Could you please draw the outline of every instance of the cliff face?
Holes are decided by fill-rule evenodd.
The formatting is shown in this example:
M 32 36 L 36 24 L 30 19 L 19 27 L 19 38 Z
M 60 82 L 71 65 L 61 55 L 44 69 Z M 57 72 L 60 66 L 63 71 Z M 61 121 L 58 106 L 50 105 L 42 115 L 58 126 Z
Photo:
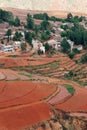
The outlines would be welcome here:
M 12 7 L 22 9 L 36 10 L 49 11 L 58 11 L 56 10 L 63 11 L 74 12 L 87 13 L 87 0 L 0 0 L 0 7 Z

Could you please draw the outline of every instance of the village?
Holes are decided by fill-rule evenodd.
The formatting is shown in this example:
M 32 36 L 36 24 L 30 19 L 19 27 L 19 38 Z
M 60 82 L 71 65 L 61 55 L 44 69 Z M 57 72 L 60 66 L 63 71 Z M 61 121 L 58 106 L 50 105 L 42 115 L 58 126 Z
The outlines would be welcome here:
M 30 50 L 30 54 L 38 54 L 38 52 L 43 52 L 39 54 L 46 54 L 46 47 L 45 44 L 48 44 L 52 49 L 55 50 L 55 52 L 62 51 L 62 46 L 61 46 L 61 43 L 63 41 L 63 39 L 65 39 L 66 38 L 69 45 L 70 45 L 70 52 L 72 52 L 73 49 L 76 48 L 78 51 L 82 51 L 84 47 L 83 46 L 82 44 L 78 44 L 77 45 L 74 43 L 74 41 L 72 41 L 70 39 L 67 39 L 67 37 L 65 36 L 64 37 L 62 35 L 65 30 L 64 29 L 63 27 L 68 27 L 69 29 L 72 28 L 74 26 L 74 23 L 71 22 L 65 22 L 64 23 L 60 21 L 52 21 L 52 20 L 49 21 L 46 19 L 46 20 L 38 20 L 38 19 L 35 19 L 33 18 L 35 16 L 31 15 L 31 18 L 30 18 L 33 21 L 33 24 L 35 24 L 35 28 L 32 30 L 32 28 L 27 28 L 25 26 L 26 23 L 28 24 L 28 21 L 27 21 L 27 16 L 24 18 L 26 20 L 22 21 L 23 20 L 23 18 L 21 19 L 21 17 L 15 16 L 16 17 L 15 19 L 18 25 L 11 25 L 8 22 L 4 22 L 0 24 L 0 53 L 6 53 L 6 52 L 9 52 L 13 54 L 19 51 L 19 52 L 24 50 L 22 50 L 22 47 L 21 47 L 22 43 L 25 43 L 27 47 L 26 48 L 23 48 L 25 50 L 28 52 Z M 82 22 L 80 22 L 80 25 L 84 26 L 85 29 L 87 30 L 86 24 L 85 25 L 86 21 L 83 20 Z M 26 35 L 25 32 L 30 32 L 32 36 L 30 36 L 30 38 L 26 38 L 26 37 L 29 37 L 28 35 L 30 34 L 27 34 L 27 36 L 25 36 Z M 40 29 L 40 26 L 44 26 L 45 27 L 46 26 L 46 29 Z M 45 21 L 47 20 L 48 23 L 45 23 Z M 48 15 L 47 14 L 45 14 L 48 17 Z M 45 25 L 45 24 L 48 24 L 48 25 Z M 41 25 L 43 23 L 43 25 Z M 33 27 L 34 25 L 32 25 Z M 47 37 L 46 36 L 47 35 Z

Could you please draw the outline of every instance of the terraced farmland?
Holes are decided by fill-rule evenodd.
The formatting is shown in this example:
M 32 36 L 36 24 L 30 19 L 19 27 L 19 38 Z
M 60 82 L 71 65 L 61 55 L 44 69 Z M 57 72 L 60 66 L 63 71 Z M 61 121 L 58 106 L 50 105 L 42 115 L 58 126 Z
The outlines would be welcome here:
M 50 118 L 49 112 L 50 108 L 54 108 L 61 109 L 65 111 L 70 112 L 72 115 L 72 111 L 76 113 L 79 111 L 86 113 L 87 112 L 86 107 L 87 109 L 87 98 L 86 100 L 87 93 L 87 89 L 77 83 L 86 83 L 86 77 L 87 69 L 86 64 L 84 65 L 80 64 L 76 64 L 76 62 L 68 58 L 67 56 L 60 53 L 58 56 L 55 56 L 51 58 L 46 58 L 48 57 L 42 58 L 38 58 L 22 57 L 24 58 L 19 57 L 11 58 L 6 57 L 4 58 L 2 57 L 0 61 L 1 66 L 0 71 L 0 123 L 1 121 L 0 129 L 18 130 L 21 129 L 26 128 L 29 126 L 42 121 L 46 120 Z M 70 76 L 70 73 L 74 75 L 68 78 L 67 75 Z M 9 117 L 9 119 L 7 122 L 7 117 Z

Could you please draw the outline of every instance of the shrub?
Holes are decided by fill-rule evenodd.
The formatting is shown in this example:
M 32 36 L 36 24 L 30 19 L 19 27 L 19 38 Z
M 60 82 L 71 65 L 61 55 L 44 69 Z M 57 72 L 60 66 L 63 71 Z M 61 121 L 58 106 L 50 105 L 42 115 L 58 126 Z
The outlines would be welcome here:
M 71 79 L 72 79 L 75 74 L 73 70 L 69 71 L 69 73 L 64 75 L 66 77 L 64 78 Z
M 76 48 L 74 48 L 73 51 L 75 54 L 79 54 L 81 52 Z
M 67 39 L 64 38 L 61 43 L 61 45 L 63 49 L 62 49 L 64 53 L 69 53 L 70 51 L 70 47 L 71 49 L 69 42 L 68 44 Z
M 82 56 L 81 59 L 81 63 L 84 63 L 82 64 L 87 63 L 87 54 L 86 54 Z
M 26 51 L 26 43 L 21 43 L 21 49 L 22 51 Z
M 38 54 L 40 55 L 44 53 L 43 52 L 42 50 L 38 50 Z
M 68 25 L 61 25 L 61 28 L 65 30 L 69 29 L 68 28 Z
M 75 52 L 72 52 L 68 54 L 69 58 L 72 59 L 74 58 L 75 54 Z
M 47 42 L 45 45 L 45 50 L 48 51 L 52 48 L 51 47 Z
M 70 85 L 68 84 L 63 85 L 65 86 L 70 94 L 74 94 L 75 89 Z

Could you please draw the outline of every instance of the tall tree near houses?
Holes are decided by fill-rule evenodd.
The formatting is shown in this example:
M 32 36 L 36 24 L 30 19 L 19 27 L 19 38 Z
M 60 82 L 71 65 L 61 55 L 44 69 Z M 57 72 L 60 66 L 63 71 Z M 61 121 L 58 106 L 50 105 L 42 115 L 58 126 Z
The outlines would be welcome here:
M 30 32 L 25 32 L 25 39 L 32 48 L 32 33 Z
M 16 26 L 20 26 L 20 20 L 18 16 L 15 18 L 14 25 Z
M 27 15 L 27 28 L 33 30 L 34 28 L 34 21 L 32 15 L 28 14 Z
M 10 39 L 10 37 L 12 33 L 12 30 L 10 29 L 8 29 L 6 34 L 8 37 L 8 42 Z
M 26 51 L 26 43 L 21 43 L 21 49 L 22 51 Z

